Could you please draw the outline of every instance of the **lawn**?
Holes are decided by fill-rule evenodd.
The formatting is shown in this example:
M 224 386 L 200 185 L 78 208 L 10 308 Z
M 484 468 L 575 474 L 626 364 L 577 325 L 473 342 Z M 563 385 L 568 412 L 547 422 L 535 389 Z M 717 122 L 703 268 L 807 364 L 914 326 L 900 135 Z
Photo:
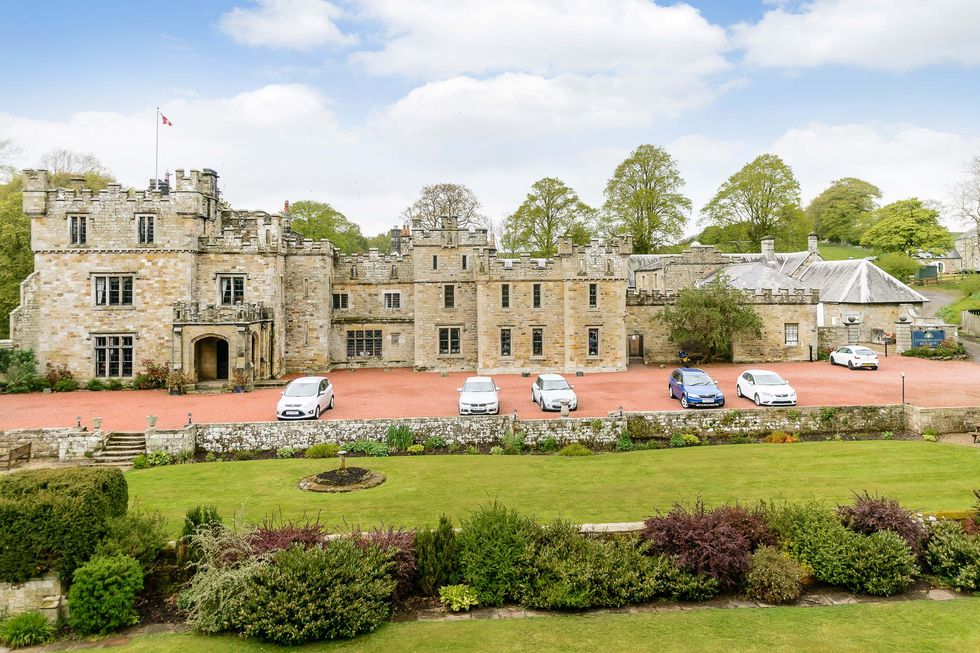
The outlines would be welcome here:
M 980 630 L 975 622 L 980 610 L 980 598 L 965 598 L 950 602 L 914 601 L 815 608 L 791 607 L 763 609 L 718 609 L 632 614 L 615 614 L 453 622 L 387 623 L 376 632 L 348 642 L 315 644 L 288 650 L 328 652 L 419 651 L 492 651 L 496 653 L 532 651 L 601 651 L 608 653 L 647 650 L 687 652 L 728 651 L 884 652 L 980 651 Z M 125 653 L 161 653 L 173 651 L 221 653 L 277 651 L 285 649 L 230 637 L 203 637 L 192 635 L 154 635 L 135 638 L 131 643 L 115 650 Z
M 871 441 L 709 446 L 596 455 L 590 457 L 457 455 L 355 459 L 355 463 L 387 475 L 387 481 L 377 488 L 346 494 L 320 494 L 301 491 L 296 485 L 302 477 L 335 467 L 338 461 L 299 459 L 187 464 L 127 472 L 131 501 L 145 509 L 162 511 L 176 532 L 186 508 L 203 503 L 213 503 L 227 520 L 235 515 L 254 523 L 273 513 L 290 520 L 319 515 L 320 522 L 330 527 L 413 526 L 436 523 L 440 513 L 459 518 L 478 505 L 494 498 L 543 520 L 561 516 L 577 522 L 635 521 L 700 494 L 707 504 L 768 499 L 848 501 L 854 491 L 866 490 L 895 497 L 910 508 L 933 511 L 967 509 L 973 504 L 972 490 L 980 486 L 980 449 L 916 441 Z
M 937 314 L 944 318 L 948 324 L 960 324 L 963 310 L 980 309 L 980 293 L 975 293 L 967 297 L 963 297 L 957 301 L 940 309 Z
M 858 259 L 873 256 L 873 251 L 863 247 L 851 245 L 835 243 L 822 242 L 818 244 L 818 251 L 825 260 L 845 260 L 851 258 Z

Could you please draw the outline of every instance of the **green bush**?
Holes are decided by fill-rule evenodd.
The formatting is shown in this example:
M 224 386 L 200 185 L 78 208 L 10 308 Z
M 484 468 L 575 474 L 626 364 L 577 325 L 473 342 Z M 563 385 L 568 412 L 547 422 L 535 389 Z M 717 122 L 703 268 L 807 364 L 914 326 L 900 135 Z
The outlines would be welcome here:
M 254 460 L 258 458 L 258 452 L 254 450 L 248 449 L 234 451 L 232 455 L 235 461 L 247 461 Z
M 467 611 L 471 608 L 480 604 L 475 590 L 467 585 L 446 585 L 438 589 L 440 601 L 446 608 L 452 612 L 456 612 Z
M 467 455 L 479 455 L 480 453 L 479 449 L 475 446 L 471 445 L 467 447 L 466 451 Z M 501 452 L 502 454 L 502 449 Z
M 215 505 L 206 504 L 192 507 L 186 511 L 181 534 L 181 538 L 186 538 L 193 535 L 202 529 L 208 530 L 212 530 L 222 525 L 222 519 Z
M 307 459 L 319 459 L 336 457 L 341 449 L 338 444 L 330 443 L 324 443 L 320 444 L 316 444 L 309 447 L 304 454 Z
M 586 446 L 580 443 L 571 443 L 561 448 L 557 453 L 558 456 L 576 457 L 579 456 L 590 456 L 593 452 Z
M 408 446 L 405 451 L 411 455 L 416 455 L 424 453 L 425 449 L 424 445 L 420 444 L 414 444 Z
M 287 447 L 281 447 L 275 450 L 275 455 L 277 459 L 289 459 L 294 457 L 295 451 L 294 449 Z
M 499 455 L 504 455 L 504 448 L 500 446 L 492 446 L 489 450 L 489 454 L 494 456 Z
M 124 383 L 119 379 L 111 379 L 106 383 L 106 388 L 111 391 L 116 391 L 124 389 L 126 387 Z
M 111 518 L 108 523 L 108 531 L 105 537 L 96 547 L 94 555 L 109 556 L 125 555 L 136 559 L 141 565 L 144 571 L 148 571 L 169 539 L 169 532 L 165 518 L 160 512 L 148 513 L 133 508 L 125 515 Z
M 431 452 L 433 451 L 447 448 L 447 443 L 445 439 L 439 436 L 430 436 L 425 440 L 424 445 L 425 450 Z
M 936 347 L 925 346 L 913 347 L 901 352 L 901 356 L 924 358 L 930 359 L 935 358 L 966 358 L 968 355 L 966 349 L 962 343 L 950 341 L 944 341 Z
M 574 524 L 558 521 L 537 531 L 525 549 L 520 565 L 520 576 L 517 582 L 517 598 L 523 606 L 542 609 L 582 609 L 596 607 L 616 607 L 646 601 L 669 594 L 669 579 L 675 569 L 666 557 L 645 555 L 646 545 L 637 538 L 607 541 L 580 536 Z
M 149 375 L 140 373 L 133 378 L 132 387 L 135 390 L 147 390 L 159 388 L 161 385 L 156 383 Z
M 925 562 L 932 573 L 942 578 L 957 588 L 968 591 L 980 591 L 980 535 L 966 533 L 962 525 L 956 521 L 939 521 L 933 528 L 925 551 Z
M 367 456 L 380 457 L 386 457 L 390 455 L 389 446 L 385 443 L 366 440 L 356 440 L 347 446 L 348 452 L 358 452 L 363 453 Z
M 904 591 L 910 587 L 919 573 L 915 558 L 904 538 L 891 531 L 881 531 L 868 535 L 855 535 L 849 549 L 849 564 L 852 576 L 851 589 L 874 595 L 887 596 Z
M 654 430 L 650 422 L 644 416 L 631 416 L 627 418 L 627 434 L 634 440 L 639 440 L 651 438 L 654 434 Z
M 938 442 L 938 434 L 936 430 L 932 428 L 925 428 L 922 433 L 921 436 L 924 441 L 931 442 Z
M 558 440 L 553 436 L 547 436 L 540 441 L 537 446 L 538 450 L 545 453 L 554 453 L 559 449 Z
M 47 380 L 37 375 L 37 360 L 32 350 L 2 350 L 4 358 L 0 365 L 0 372 L 5 372 L 7 376 L 7 382 L 6 393 L 22 393 L 42 390 L 49 385 Z
M 37 364 L 36 358 L 33 350 L 5 349 L 0 349 L 0 373 L 8 373 L 11 365 L 25 365 L 34 368 Z
M 762 546 L 751 556 L 750 569 L 747 575 L 747 594 L 750 598 L 773 604 L 781 604 L 797 600 L 802 592 L 803 568 L 785 553 L 768 546 Z
M 387 430 L 386 437 L 386 441 L 388 449 L 396 451 L 405 451 L 409 446 L 413 444 L 414 439 L 414 435 L 410 427 L 406 425 L 391 425 Z
M 43 645 L 53 640 L 55 636 L 55 628 L 44 615 L 36 611 L 22 613 L 0 622 L 0 643 L 13 649 L 26 647 Z
M 52 390 L 56 392 L 72 392 L 78 390 L 80 386 L 79 382 L 73 378 L 66 378 L 58 381 L 52 385 Z
M 636 446 L 629 434 L 626 432 L 622 432 L 617 438 L 615 446 L 615 450 L 619 452 L 627 452 L 635 450 Z
M 81 634 L 105 634 L 122 627 L 138 623 L 138 614 L 135 608 L 135 599 L 143 586 L 143 571 L 138 561 L 128 556 L 96 556 L 75 570 L 69 597 L 69 625 Z
M 102 391 L 106 390 L 106 386 L 100 379 L 94 378 L 89 381 L 85 384 L 85 389 L 89 391 Z
M 148 466 L 152 467 L 169 465 L 173 463 L 173 458 L 166 450 L 157 450 L 147 454 L 146 457 Z
M 0 477 L 0 581 L 21 582 L 50 570 L 57 571 L 63 579 L 71 579 L 73 571 L 91 556 L 96 546 L 109 531 L 109 519 L 126 514 L 129 492 L 124 476 L 119 469 L 88 467 L 30 470 Z
M 669 446 L 673 448 L 680 448 L 692 446 L 698 446 L 701 444 L 701 440 L 696 435 L 689 433 L 683 433 L 681 434 L 675 434 L 670 437 L 669 442 Z
M 516 432 L 505 435 L 502 439 L 502 443 L 503 453 L 506 455 L 519 455 L 523 453 L 525 448 L 525 436 L 523 432 Z
M 424 596 L 434 596 L 441 586 L 454 584 L 459 579 L 459 546 L 456 539 L 456 534 L 449 517 L 441 516 L 436 529 L 427 528 L 418 530 L 415 535 L 416 563 L 414 584 L 418 592 Z
M 476 590 L 480 604 L 487 606 L 501 606 L 506 600 L 516 598 L 519 576 L 519 564 L 537 529 L 536 525 L 528 518 L 497 503 L 493 502 L 478 508 L 462 525 L 462 530 L 457 536 L 461 575 L 461 579 Z
M 134 469 L 144 469 L 149 467 L 148 458 L 146 454 L 139 454 L 133 458 L 132 465 Z

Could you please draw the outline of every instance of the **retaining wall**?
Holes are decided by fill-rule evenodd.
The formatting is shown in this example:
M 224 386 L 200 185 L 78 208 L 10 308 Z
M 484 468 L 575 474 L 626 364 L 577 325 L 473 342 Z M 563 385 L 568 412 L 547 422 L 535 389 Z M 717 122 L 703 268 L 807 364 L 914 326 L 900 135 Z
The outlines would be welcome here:
M 53 572 L 42 577 L 31 579 L 23 583 L 14 583 L 0 582 L 0 615 L 10 616 L 30 611 L 39 611 L 52 623 L 57 622 L 65 601 L 60 581 L 58 575 Z

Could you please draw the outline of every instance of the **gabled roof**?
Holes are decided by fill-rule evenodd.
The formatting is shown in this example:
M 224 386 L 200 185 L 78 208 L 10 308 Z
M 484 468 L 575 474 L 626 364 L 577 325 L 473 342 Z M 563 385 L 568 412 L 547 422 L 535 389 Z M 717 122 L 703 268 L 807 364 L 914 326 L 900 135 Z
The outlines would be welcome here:
M 795 274 L 807 259 L 810 254 L 809 250 L 799 252 L 776 253 L 773 258 L 778 270 L 783 273 L 791 276 Z M 751 262 L 766 263 L 768 260 L 764 254 L 758 253 L 747 253 L 730 255 L 737 260 L 745 262 Z
M 865 304 L 888 303 L 918 303 L 930 300 L 876 266 L 868 259 L 824 261 L 812 262 L 799 279 L 806 287 L 820 289 L 820 302 Z
M 744 290 L 770 289 L 776 291 L 783 289 L 797 290 L 806 286 L 796 279 L 780 271 L 774 267 L 760 262 L 730 263 L 697 284 L 699 286 L 714 280 L 720 275 L 726 275 L 729 286 Z
M 659 269 L 663 266 L 663 256 L 655 254 L 635 254 L 629 256 L 628 263 L 628 287 L 635 287 L 635 272 Z

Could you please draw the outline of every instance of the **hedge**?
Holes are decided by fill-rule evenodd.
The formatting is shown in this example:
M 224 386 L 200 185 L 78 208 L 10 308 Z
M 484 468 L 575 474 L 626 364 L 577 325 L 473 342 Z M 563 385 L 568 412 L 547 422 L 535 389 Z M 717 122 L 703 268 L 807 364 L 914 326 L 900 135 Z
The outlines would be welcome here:
M 128 487 L 120 469 L 84 468 L 33 470 L 0 477 L 0 581 L 21 582 L 51 570 L 57 571 L 65 583 L 69 582 L 75 569 L 88 559 L 107 532 L 109 519 L 125 515 L 128 502 Z

